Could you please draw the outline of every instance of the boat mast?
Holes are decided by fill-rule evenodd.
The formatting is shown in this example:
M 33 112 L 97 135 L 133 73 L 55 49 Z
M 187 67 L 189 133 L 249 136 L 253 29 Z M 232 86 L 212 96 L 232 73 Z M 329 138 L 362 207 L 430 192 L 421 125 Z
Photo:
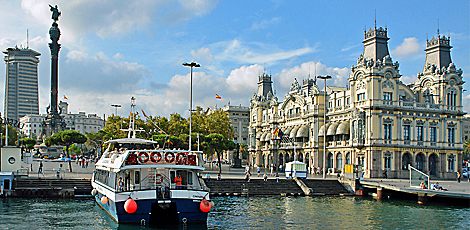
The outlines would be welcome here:
M 130 118 L 129 127 L 128 138 L 134 138 L 135 138 L 135 118 L 135 98 L 133 97 L 131 97 L 131 109 Z M 131 137 L 131 133 L 132 133 L 132 137 Z

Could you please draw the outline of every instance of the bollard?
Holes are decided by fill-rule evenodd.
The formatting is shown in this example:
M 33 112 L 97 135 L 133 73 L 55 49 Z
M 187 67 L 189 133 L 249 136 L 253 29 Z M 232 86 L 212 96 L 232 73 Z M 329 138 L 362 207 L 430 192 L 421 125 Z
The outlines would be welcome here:
M 382 199 L 383 197 L 383 188 L 379 187 L 381 188 L 377 188 L 377 199 Z

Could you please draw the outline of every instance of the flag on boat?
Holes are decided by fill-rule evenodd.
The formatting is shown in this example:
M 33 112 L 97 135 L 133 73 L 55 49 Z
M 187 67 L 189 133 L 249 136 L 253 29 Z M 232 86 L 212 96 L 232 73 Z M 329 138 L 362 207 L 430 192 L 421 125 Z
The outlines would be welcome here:
M 147 116 L 143 110 L 144 109 L 141 109 L 143 116 L 147 118 Z
M 216 94 L 216 99 L 222 99 L 222 97 L 220 95 Z
M 167 141 L 166 142 L 172 145 L 173 145 L 173 144 L 170 139 L 170 136 L 167 136 Z
M 278 128 L 277 127 L 273 133 L 275 135 L 280 138 L 283 138 L 281 137 L 285 134 Z
M 68 99 L 64 94 L 63 98 L 66 100 Z

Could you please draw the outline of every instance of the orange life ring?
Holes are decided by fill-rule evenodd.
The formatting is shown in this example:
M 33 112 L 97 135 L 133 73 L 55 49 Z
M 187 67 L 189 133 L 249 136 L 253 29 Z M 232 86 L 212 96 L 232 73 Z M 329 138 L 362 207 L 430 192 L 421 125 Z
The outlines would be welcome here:
M 168 153 L 166 153 L 165 156 L 165 161 L 168 163 L 172 163 L 175 159 L 174 154 L 170 152 Z
M 177 164 L 186 164 L 187 162 L 187 158 L 186 153 L 181 153 L 181 152 L 177 154 L 176 158 Z
M 157 152 L 157 153 L 154 152 L 150 154 L 150 160 L 155 163 L 160 162 L 162 158 L 162 155 L 161 154 Z
M 145 152 L 141 152 L 137 154 L 138 158 L 137 156 L 137 161 L 141 164 L 146 163 L 149 159 L 149 155 Z

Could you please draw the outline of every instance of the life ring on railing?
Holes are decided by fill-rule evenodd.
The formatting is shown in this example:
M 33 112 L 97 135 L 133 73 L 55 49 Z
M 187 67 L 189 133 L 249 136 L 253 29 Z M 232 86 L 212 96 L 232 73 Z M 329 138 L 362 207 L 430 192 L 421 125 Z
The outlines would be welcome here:
M 157 152 L 157 153 L 154 152 L 150 154 L 150 160 L 155 163 L 160 162 L 162 158 L 162 157 L 161 153 Z
M 140 164 L 146 163 L 149 159 L 149 155 L 145 152 L 141 152 L 137 154 L 137 159 Z
M 187 158 L 186 153 L 181 153 L 181 152 L 177 154 L 176 159 L 177 164 L 186 164 L 187 162 Z
M 154 182 L 157 184 L 161 184 L 163 180 L 163 176 L 162 178 L 161 174 L 156 174 L 154 178 Z
M 165 161 L 168 163 L 173 163 L 173 162 L 175 159 L 174 154 L 170 152 L 168 153 L 166 153 L 165 156 Z

